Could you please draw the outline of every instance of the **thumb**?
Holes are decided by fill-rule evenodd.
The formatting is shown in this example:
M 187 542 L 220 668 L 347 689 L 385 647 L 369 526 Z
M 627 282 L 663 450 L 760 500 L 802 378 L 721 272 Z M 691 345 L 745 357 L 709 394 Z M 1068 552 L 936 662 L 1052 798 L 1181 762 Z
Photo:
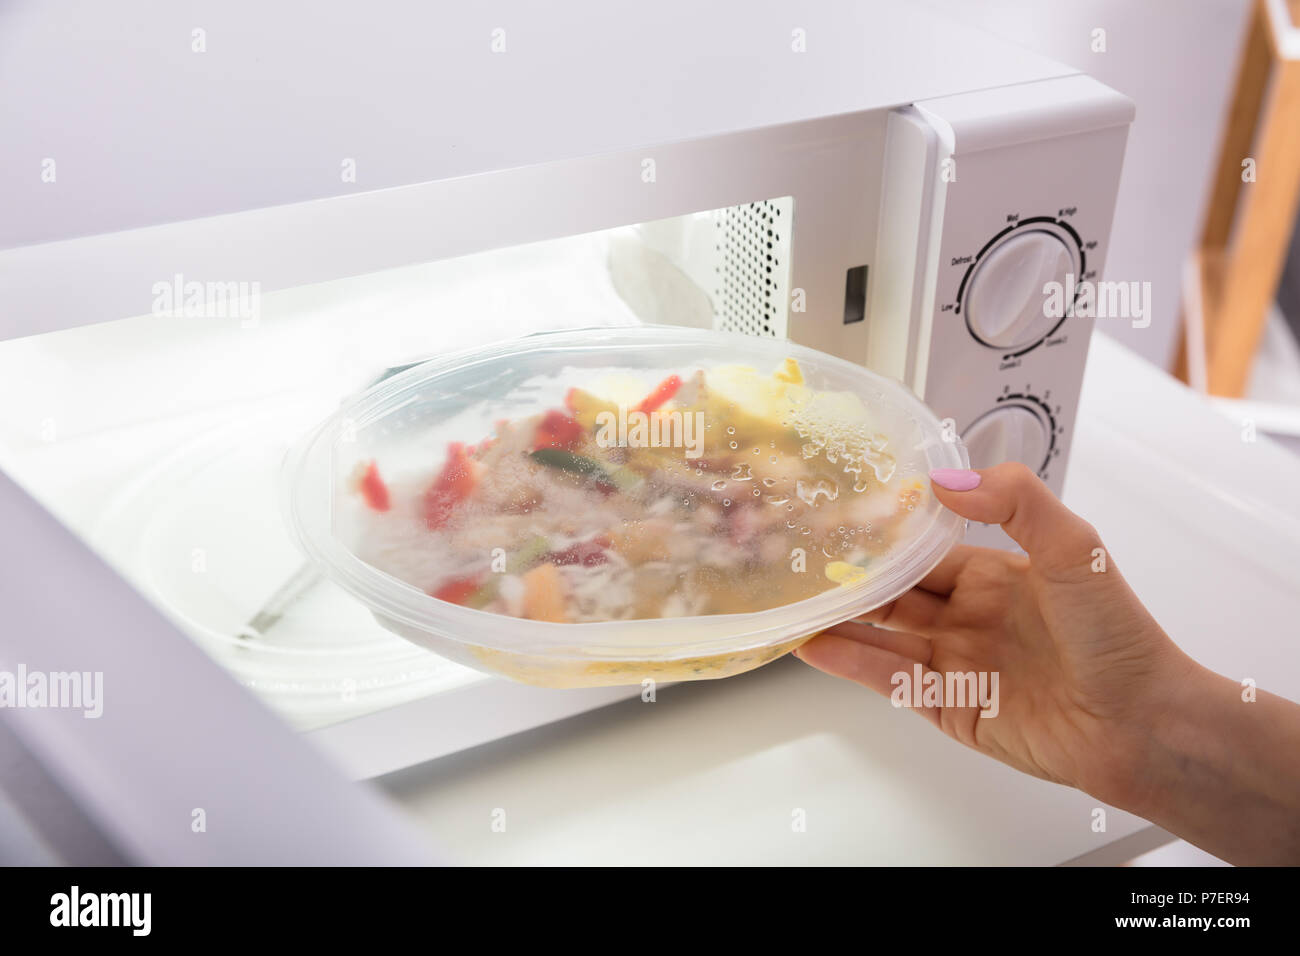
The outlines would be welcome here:
M 1102 547 L 1099 535 L 1093 527 L 1066 507 L 1030 468 L 1018 462 L 1010 462 L 977 471 L 942 469 L 929 472 L 934 492 L 942 504 L 959 515 L 978 522 L 999 525 L 1042 569 L 1073 570 L 1091 565 L 1095 549 Z

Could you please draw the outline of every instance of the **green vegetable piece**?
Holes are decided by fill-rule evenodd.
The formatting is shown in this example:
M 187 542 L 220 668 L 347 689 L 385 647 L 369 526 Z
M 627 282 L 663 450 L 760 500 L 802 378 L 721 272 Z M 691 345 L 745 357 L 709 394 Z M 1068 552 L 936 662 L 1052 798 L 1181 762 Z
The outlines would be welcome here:
M 512 574 L 520 573 L 527 570 L 536 564 L 550 549 L 547 537 L 537 534 L 507 558 L 506 571 Z
M 634 469 L 625 464 L 609 472 L 609 481 L 620 491 L 625 492 L 643 482 L 643 476 Z
M 531 457 L 540 464 L 583 477 L 610 488 L 618 488 L 617 484 L 606 469 L 596 460 L 559 448 L 547 447 L 530 452 Z

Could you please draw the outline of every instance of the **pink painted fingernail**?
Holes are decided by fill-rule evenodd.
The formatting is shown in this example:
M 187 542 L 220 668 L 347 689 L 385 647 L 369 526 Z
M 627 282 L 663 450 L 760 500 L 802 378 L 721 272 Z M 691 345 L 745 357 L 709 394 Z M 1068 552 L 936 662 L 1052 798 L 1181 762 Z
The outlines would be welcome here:
M 934 469 L 929 472 L 930 479 L 937 485 L 947 490 L 960 492 L 973 490 L 981 484 L 981 477 L 979 473 L 972 470 L 960 469 Z

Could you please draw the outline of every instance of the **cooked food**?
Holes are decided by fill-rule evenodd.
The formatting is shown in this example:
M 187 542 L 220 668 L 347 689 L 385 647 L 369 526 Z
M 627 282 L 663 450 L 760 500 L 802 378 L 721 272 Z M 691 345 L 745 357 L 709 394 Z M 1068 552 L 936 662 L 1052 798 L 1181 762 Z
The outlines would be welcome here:
M 766 610 L 859 582 L 870 575 L 873 560 L 887 555 L 929 492 L 917 475 L 898 475 L 897 459 L 907 454 L 871 425 L 871 413 L 853 393 L 811 390 L 793 358 L 768 375 L 739 365 L 680 371 L 657 382 L 616 377 L 569 389 L 562 406 L 498 422 L 493 433 L 472 444 L 451 443 L 442 459 L 417 468 L 368 459 L 355 465 L 348 499 L 364 514 L 351 547 L 365 562 L 446 602 L 533 621 L 576 623 L 725 614 Z

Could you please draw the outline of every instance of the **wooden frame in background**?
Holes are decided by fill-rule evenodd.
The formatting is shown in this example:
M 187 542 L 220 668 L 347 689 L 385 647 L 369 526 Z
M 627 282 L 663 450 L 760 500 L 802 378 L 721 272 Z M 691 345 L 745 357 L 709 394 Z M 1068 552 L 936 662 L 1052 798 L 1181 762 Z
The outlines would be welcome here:
M 1300 204 L 1300 0 L 1254 0 L 1231 107 L 1199 247 L 1192 254 L 1183 306 L 1185 333 L 1175 360 L 1175 375 L 1215 396 L 1236 397 L 1243 395 L 1279 282 Z M 1253 160 L 1254 182 L 1244 181 L 1244 161 Z

